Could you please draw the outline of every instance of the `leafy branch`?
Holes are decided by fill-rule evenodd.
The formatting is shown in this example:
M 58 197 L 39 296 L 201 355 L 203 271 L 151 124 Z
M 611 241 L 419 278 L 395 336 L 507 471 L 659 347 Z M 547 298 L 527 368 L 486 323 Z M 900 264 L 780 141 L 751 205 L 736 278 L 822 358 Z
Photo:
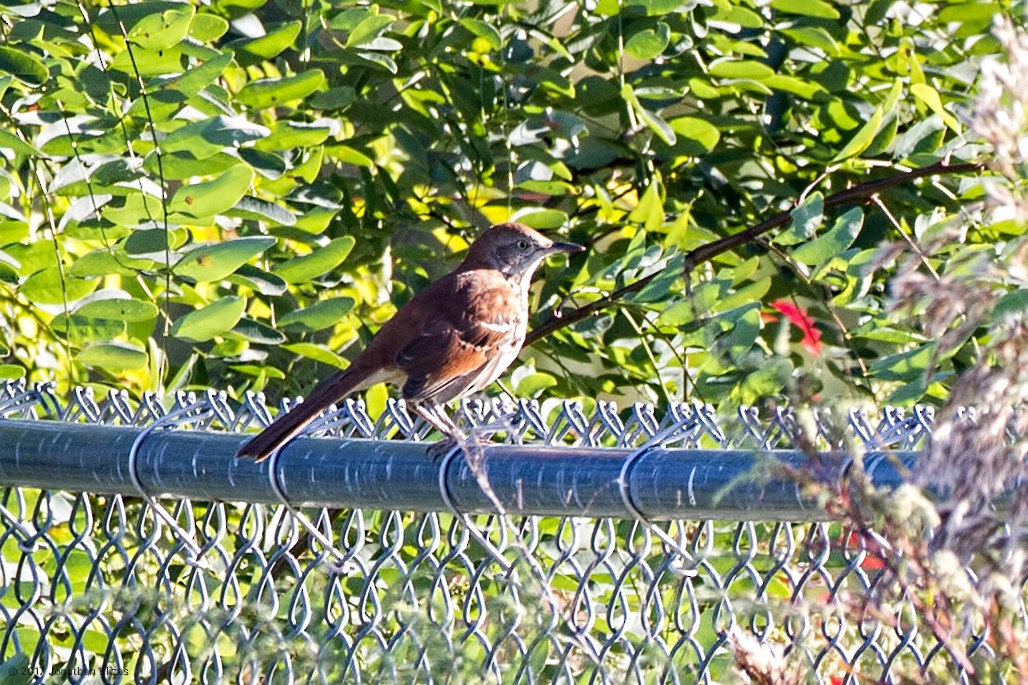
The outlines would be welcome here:
M 883 191 L 924 177 L 936 175 L 955 175 L 980 172 L 986 167 L 980 162 L 968 162 L 951 164 L 941 161 L 930 166 L 897 174 L 851 187 L 826 197 L 823 208 L 828 209 L 870 201 Z M 724 253 L 751 242 L 768 232 L 788 224 L 792 217 L 790 212 L 782 212 L 742 231 L 701 246 L 685 254 L 683 275 L 687 280 L 696 267 Z M 536 327 L 527 335 L 525 345 L 529 345 L 556 331 L 585 319 L 613 305 L 628 295 L 641 290 L 662 272 L 657 271 L 614 291 L 608 295 L 586 305 L 561 314 Z

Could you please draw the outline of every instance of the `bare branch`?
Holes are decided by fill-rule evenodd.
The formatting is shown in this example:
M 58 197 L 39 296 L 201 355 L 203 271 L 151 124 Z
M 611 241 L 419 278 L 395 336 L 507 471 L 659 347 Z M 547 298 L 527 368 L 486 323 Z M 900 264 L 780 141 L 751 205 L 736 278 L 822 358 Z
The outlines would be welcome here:
M 986 168 L 983 164 L 976 162 L 949 164 L 942 161 L 929 166 L 861 184 L 826 197 L 823 204 L 826 209 L 866 202 L 882 191 L 928 176 L 937 175 L 955 175 L 980 172 Z M 791 219 L 791 212 L 782 212 L 752 227 L 699 247 L 686 254 L 684 271 L 687 279 L 696 267 L 724 253 L 750 242 L 774 229 L 788 224 Z M 551 319 L 533 329 L 527 336 L 525 345 L 529 345 L 550 334 L 608 308 L 632 293 L 639 291 L 662 272 L 658 271 L 625 286 L 600 299 Z

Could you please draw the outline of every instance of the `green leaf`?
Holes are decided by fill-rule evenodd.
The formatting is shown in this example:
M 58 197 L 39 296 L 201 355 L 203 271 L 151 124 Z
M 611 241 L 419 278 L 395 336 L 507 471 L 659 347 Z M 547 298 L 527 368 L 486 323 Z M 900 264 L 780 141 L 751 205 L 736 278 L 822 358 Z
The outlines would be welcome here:
M 329 148 L 330 155 L 341 162 L 367 168 L 374 168 L 375 164 L 371 158 L 349 146 L 343 145 L 334 145 Z
M 533 398 L 537 397 L 545 390 L 557 385 L 557 381 L 551 374 L 543 372 L 534 372 L 520 378 L 515 388 L 514 393 L 517 397 L 528 398 Z
M 227 336 L 235 339 L 263 345 L 280 345 L 287 340 L 286 336 L 279 331 L 265 324 L 243 316 Z
M 211 348 L 209 353 L 211 357 L 219 357 L 238 358 L 249 348 L 248 339 L 243 335 L 238 334 L 241 326 L 246 328 L 247 319 L 243 318 L 240 322 L 226 338 L 217 343 Z
M 721 5 L 715 4 L 713 13 L 710 17 L 719 24 L 727 24 L 734 33 L 735 29 L 733 24 L 743 28 L 756 29 L 762 29 L 765 25 L 765 20 L 760 14 L 748 8 L 730 3 L 725 3 Z
M 27 372 L 24 367 L 16 364 L 0 364 L 0 380 L 16 380 L 25 377 Z M 15 682 L 31 682 L 31 678 L 26 677 L 24 680 L 14 681 L 0 680 L 0 685 L 6 685 Z M 6 671 L 0 671 L 1 672 L 6 673 Z
M 148 259 L 135 259 L 114 248 L 110 249 L 100 248 L 78 258 L 70 267 L 67 273 L 72 276 L 83 278 L 99 277 L 115 274 L 131 276 L 136 276 L 137 272 L 153 268 L 154 262 Z
M 316 331 L 331 327 L 340 322 L 343 317 L 352 309 L 355 303 L 354 299 L 349 297 L 336 297 L 320 301 L 306 308 L 295 310 L 286 314 L 279 319 L 279 327 L 290 327 L 294 326 L 309 331 Z
M 227 31 L 229 27 L 229 22 L 225 19 L 219 16 L 208 13 L 199 13 L 194 18 L 190 26 L 190 35 L 198 41 L 208 43 L 213 42 L 222 37 Z
M 20 288 L 21 295 L 33 304 L 56 305 L 74 302 L 92 293 L 101 282 L 97 279 L 82 279 L 62 273 L 57 267 L 53 266 L 44 269 L 29 276 Z
M 145 350 L 132 344 L 118 341 L 112 341 L 90 345 L 76 355 L 76 360 L 82 364 L 114 372 L 140 369 L 147 366 L 149 359 Z
M 239 147 L 245 144 L 269 136 L 270 129 L 239 117 L 230 117 L 218 115 L 213 117 L 178 128 L 166 137 L 162 143 L 162 152 L 167 153 L 178 151 L 187 151 L 198 159 L 210 157 L 226 148 Z M 210 173 L 206 171 L 197 171 L 197 174 Z
M 15 267 L 6 261 L 0 260 L 0 281 L 12 284 L 17 284 L 20 280 Z
M 114 60 L 110 62 L 109 68 L 133 76 L 151 77 L 182 73 L 182 61 L 184 57 L 180 49 L 176 47 L 160 50 L 152 50 L 137 46 L 132 51 L 124 50 L 117 53 Z
M 516 221 L 537 229 L 543 230 L 559 228 L 567 224 L 568 218 L 567 214 L 561 210 L 553 209 L 546 209 L 531 208 L 519 211 L 511 217 L 511 221 Z
M 332 30 L 350 32 L 366 18 L 376 13 L 365 7 L 352 7 L 333 16 L 328 23 L 328 28 Z
M 993 23 L 994 17 L 1003 12 L 1004 10 L 1001 4 L 996 2 L 967 2 L 950 4 L 942 8 L 938 15 L 938 21 L 942 23 L 957 22 L 975 25 L 983 29 Z
M 674 145 L 676 141 L 676 134 L 669 124 L 660 117 L 647 109 L 641 104 L 631 84 L 625 84 L 620 91 L 621 96 L 632 108 L 643 122 L 667 145 Z
M 939 93 L 936 89 L 925 83 L 915 83 L 910 86 L 911 93 L 924 103 L 933 112 L 939 116 L 949 129 L 950 128 L 956 135 L 961 135 L 962 131 L 957 120 L 952 114 L 945 110 Z
M 770 6 L 774 9 L 787 13 L 825 19 L 836 20 L 840 18 L 838 10 L 829 3 L 822 0 L 772 0 Z
M 267 383 L 268 379 L 273 379 L 280 380 L 285 379 L 285 374 L 278 369 L 262 364 L 233 364 L 228 367 L 233 371 L 255 379 L 255 383 L 258 387 L 262 387 Z
M 348 366 L 344 359 L 323 345 L 311 343 L 300 342 L 281 346 L 283 349 L 308 358 L 340 369 L 344 369 Z
M 312 69 L 293 76 L 271 79 L 263 79 L 251 82 L 244 87 L 237 95 L 237 100 L 244 105 L 257 109 L 263 109 L 305 98 L 323 85 L 325 78 L 323 72 L 319 69 Z
M 293 178 L 311 185 L 318 178 L 322 168 L 322 164 L 325 149 L 324 146 L 318 146 L 304 151 L 298 164 L 293 167 L 291 174 Z
M 171 329 L 171 334 L 181 339 L 197 342 L 205 342 L 224 334 L 233 328 L 240 319 L 246 307 L 246 298 L 239 296 L 231 296 L 216 300 L 202 308 L 189 313 L 176 320 Z
M 131 228 L 155 222 L 163 221 L 163 212 L 161 199 L 148 194 L 134 193 L 124 198 L 120 207 L 113 202 L 101 207 L 101 214 L 104 219 L 118 225 Z
M 165 181 L 180 181 L 199 176 L 212 176 L 223 172 L 239 164 L 239 158 L 225 152 L 215 151 L 212 155 L 209 148 L 202 140 L 194 139 L 196 149 L 207 155 L 200 159 L 190 150 L 163 151 L 159 158 L 155 151 L 148 155 L 142 167 L 154 177 L 164 176 Z
M 864 152 L 865 157 L 872 158 L 884 154 L 891 149 L 892 144 L 899 129 L 899 117 L 893 113 L 885 116 L 878 133 Z
M 175 88 L 188 97 L 194 96 L 215 81 L 234 60 L 232 53 L 225 53 L 208 60 L 199 66 L 189 69 L 178 79 L 164 87 Z
M 832 159 L 832 164 L 858 155 L 868 148 L 877 134 L 882 123 L 884 114 L 882 108 L 878 107 L 867 122 L 858 131 L 850 140 L 844 148 Z
M 338 209 L 326 207 L 313 207 L 303 213 L 299 216 L 295 218 L 295 227 L 311 234 L 319 234 L 326 230 L 334 217 L 339 213 Z
M 309 102 L 313 108 L 323 110 L 341 110 L 350 106 L 356 99 L 356 92 L 352 87 L 346 86 L 337 86 L 324 91 L 320 91 L 314 94 Z
M 302 25 L 300 21 L 292 21 L 284 24 L 262 36 L 241 44 L 240 49 L 266 59 L 271 59 L 293 44 L 300 32 Z
M 717 343 L 720 349 L 726 350 L 731 359 L 741 360 L 755 344 L 761 329 L 760 304 L 755 301 L 733 310 L 724 312 L 719 319 L 722 324 L 728 323 L 731 327 L 727 332 L 719 336 Z
M 652 60 L 664 52 L 670 41 L 670 28 L 663 22 L 658 21 L 653 25 L 631 33 L 625 42 L 624 49 L 627 54 L 637 59 L 644 60 Z
M 111 319 L 98 319 L 81 317 L 76 315 L 67 316 L 62 313 L 54 317 L 51 323 L 52 329 L 56 334 L 64 338 L 73 346 L 81 347 L 99 342 L 105 342 L 117 339 L 125 335 L 128 325 L 124 322 Z
M 259 142 L 258 148 L 268 150 L 288 150 L 298 147 L 310 147 L 322 144 L 332 132 L 332 128 L 324 119 L 313 123 L 288 121 L 278 121 L 274 125 L 270 136 Z
M 815 81 L 804 80 L 793 76 L 777 74 L 764 80 L 763 83 L 774 90 L 788 92 L 809 100 L 813 100 L 828 96 L 828 91 L 820 84 Z
M 249 260 L 275 245 L 277 239 L 269 237 L 243 237 L 216 243 L 201 245 L 185 252 L 173 270 L 175 274 L 200 282 L 220 280 L 237 271 L 237 269 Z
M 310 254 L 293 258 L 277 265 L 271 270 L 288 283 L 295 283 L 312 280 L 336 268 L 349 254 L 356 242 L 352 236 L 344 236 L 333 240 L 326 246 L 317 248 Z
M 824 204 L 824 198 L 820 192 L 816 191 L 808 196 L 801 205 L 791 211 L 792 221 L 788 229 L 774 238 L 772 242 L 781 245 L 793 245 L 803 242 L 816 233 L 823 220 Z
M 774 70 L 764 63 L 752 60 L 741 60 L 733 58 L 724 58 L 713 61 L 710 65 L 708 72 L 711 76 L 733 79 L 745 79 L 759 81 L 767 79 L 775 75 Z
M 848 248 L 854 241 L 859 234 L 863 226 L 864 216 L 862 208 L 856 207 L 839 216 L 832 228 L 823 235 L 801 245 L 792 252 L 793 258 L 806 265 L 821 267 Z
M 897 79 L 893 83 L 893 85 L 883 104 L 883 110 L 886 112 L 891 113 L 895 112 L 902 94 L 904 85 L 902 80 Z
M 864 25 L 869 26 L 882 23 L 886 16 L 888 11 L 892 6 L 895 0 L 873 0 L 869 3 L 865 3 L 866 8 L 866 12 L 864 16 Z
M 130 323 L 139 323 L 153 320 L 160 314 L 157 306 L 151 302 L 123 297 L 110 297 L 105 299 L 92 300 L 82 305 L 75 310 L 74 316 L 89 319 L 107 319 Z
M 910 381 L 905 383 L 898 389 L 892 392 L 887 396 L 886 401 L 890 406 L 907 406 L 915 403 L 922 399 L 928 391 L 930 383 L 941 380 L 952 374 L 948 373 L 935 373 L 930 381 L 923 376 L 920 376 Z
M 684 11 L 687 5 L 683 3 L 683 0 L 624 0 L 625 7 L 644 10 L 648 16 L 660 16 L 670 14 L 676 14 Z
M 933 341 L 915 349 L 891 355 L 875 361 L 869 365 L 869 371 L 871 375 L 880 380 L 895 381 L 913 381 L 923 377 L 936 354 L 937 343 Z
M 4 129 L 0 129 L 0 148 L 8 148 L 12 150 L 17 154 L 21 154 L 33 156 L 41 156 L 41 153 L 33 146 L 23 141 L 18 137 L 12 133 Z
M 1006 293 L 994 304 L 992 315 L 992 319 L 995 323 L 1005 318 L 1015 316 L 1021 313 L 1028 311 L 1028 288 L 1023 288 Z
M 629 221 L 636 224 L 642 224 L 645 230 L 649 232 L 655 231 L 663 226 L 665 216 L 663 207 L 662 194 L 663 190 L 659 174 L 653 177 L 636 206 L 627 217 Z
M 253 181 L 254 173 L 248 166 L 239 165 L 231 168 L 219 176 L 209 181 L 183 186 L 177 190 L 168 205 L 169 212 L 192 218 L 208 217 L 222 213 L 235 205 L 247 191 Z
M 240 216 L 257 220 L 265 220 L 281 226 L 294 226 L 297 222 L 297 217 L 287 209 L 275 203 L 245 195 L 225 214 L 232 216 Z
M 825 28 L 818 26 L 796 26 L 780 30 L 784 35 L 788 36 L 800 44 L 812 48 L 818 49 L 830 56 L 837 56 L 840 51 L 837 41 Z
M 487 48 L 493 50 L 501 49 L 502 41 L 500 33 L 493 25 L 478 19 L 464 17 L 460 19 L 461 25 L 482 41 Z M 485 49 L 478 49 L 477 52 L 485 52 Z
M 137 256 L 150 256 L 163 258 L 167 250 L 171 248 L 168 232 L 162 229 L 145 229 L 133 231 L 126 239 L 123 244 L 123 249 L 127 254 Z
M 287 284 L 280 278 L 251 264 L 244 264 L 235 272 L 227 277 L 230 282 L 243 285 L 256 291 L 263 295 L 276 296 L 283 294 L 287 288 Z
M 370 43 L 394 23 L 395 18 L 387 15 L 369 15 L 351 30 L 345 44 L 346 47 L 358 47 Z
M 732 291 L 721 299 L 714 308 L 714 311 L 725 312 L 745 305 L 749 303 L 760 302 L 772 286 L 772 277 L 766 276 L 744 286 L 734 291 Z
M 787 361 L 783 359 L 776 359 L 747 374 L 739 384 L 733 398 L 738 403 L 744 405 L 754 405 L 771 397 L 780 396 L 790 376 L 791 369 Z
M 915 343 L 924 341 L 909 330 L 900 330 L 887 326 L 883 326 L 876 322 L 871 320 L 872 327 L 865 326 L 851 331 L 851 335 L 855 338 L 886 342 L 898 345 L 906 346 Z
M 43 86 L 49 79 L 49 72 L 42 62 L 32 54 L 24 50 L 17 50 L 7 47 L 0 46 L 0 72 L 9 74 L 27 85 L 34 87 Z
M 183 3 L 180 8 L 172 9 L 159 13 L 150 14 L 139 21 L 128 33 L 128 40 L 133 43 L 147 50 L 159 51 L 166 50 L 178 44 L 188 35 L 191 22 L 195 13 L 195 8 L 191 5 Z
M 678 117 L 668 122 L 673 131 L 677 134 L 679 146 L 683 148 L 686 154 L 693 156 L 699 156 L 713 150 L 717 145 L 720 139 L 720 132 L 718 128 L 704 119 L 693 117 Z
M 674 145 L 676 141 L 676 135 L 674 131 L 665 120 L 640 105 L 637 107 L 636 112 L 646 125 L 667 145 Z
M 231 153 L 237 157 L 256 172 L 265 178 L 272 180 L 276 180 L 282 177 L 288 169 L 284 158 L 278 153 L 264 149 L 259 149 L 267 139 L 259 141 L 255 146 L 232 150 Z
M 660 273 L 635 294 L 628 297 L 632 303 L 655 302 L 662 306 L 667 300 L 671 287 L 675 285 L 682 276 L 684 261 L 684 255 L 678 254 L 664 265 Z

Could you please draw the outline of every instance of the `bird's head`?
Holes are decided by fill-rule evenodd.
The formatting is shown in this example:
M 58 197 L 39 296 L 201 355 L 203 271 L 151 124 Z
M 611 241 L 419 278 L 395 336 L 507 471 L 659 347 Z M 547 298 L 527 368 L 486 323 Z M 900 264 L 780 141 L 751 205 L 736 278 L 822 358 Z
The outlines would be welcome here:
M 563 253 L 574 253 L 586 250 L 583 246 L 572 243 L 553 241 L 533 229 L 519 223 L 503 223 L 492 227 L 483 233 L 470 247 L 462 267 L 467 268 L 489 268 L 498 270 L 508 277 L 528 280 L 544 258 L 552 254 Z

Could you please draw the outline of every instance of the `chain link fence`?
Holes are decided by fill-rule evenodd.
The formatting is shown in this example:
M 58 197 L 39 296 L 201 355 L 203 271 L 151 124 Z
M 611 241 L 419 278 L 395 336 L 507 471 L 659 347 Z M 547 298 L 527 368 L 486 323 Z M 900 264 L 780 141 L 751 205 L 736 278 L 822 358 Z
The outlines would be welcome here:
M 785 655 L 803 683 L 899 682 L 940 667 L 968 679 L 941 643 L 916 629 L 912 604 L 855 621 L 847 608 L 874 597 L 888 577 L 874 555 L 792 487 L 747 478 L 766 454 L 789 454 L 798 428 L 788 412 L 762 418 L 752 409 L 727 419 L 695 405 L 622 409 L 601 402 L 590 412 L 574 402 L 530 403 L 472 400 L 460 405 L 460 421 L 471 433 L 488 430 L 499 444 L 475 458 L 451 454 L 432 462 L 419 443 L 429 430 L 394 402 L 374 421 L 359 401 L 348 401 L 311 429 L 347 440 L 299 439 L 271 466 L 232 463 L 239 430 L 269 418 L 261 396 L 249 396 L 239 407 L 217 392 L 178 394 L 169 408 L 152 396 L 136 404 L 117 391 L 100 398 L 80 387 L 64 402 L 46 385 L 29 389 L 13 383 L 0 396 L 0 562 L 0 682 L 633 683 L 737 682 L 732 642 L 750 635 L 769 658 Z M 848 440 L 909 457 L 930 433 L 933 412 L 889 410 L 874 419 L 856 411 L 847 416 Z M 659 457 L 676 449 L 695 460 L 687 473 Z M 988 636 L 971 631 L 967 653 L 989 653 Z M 840 438 L 822 426 L 819 448 L 837 449 Z M 903 469 L 883 460 L 882 477 L 887 480 Z M 568 467 L 591 475 L 567 482 Z M 672 515 L 682 511 L 702 512 L 703 518 Z M 1024 586 L 1017 614 L 1025 619 Z

